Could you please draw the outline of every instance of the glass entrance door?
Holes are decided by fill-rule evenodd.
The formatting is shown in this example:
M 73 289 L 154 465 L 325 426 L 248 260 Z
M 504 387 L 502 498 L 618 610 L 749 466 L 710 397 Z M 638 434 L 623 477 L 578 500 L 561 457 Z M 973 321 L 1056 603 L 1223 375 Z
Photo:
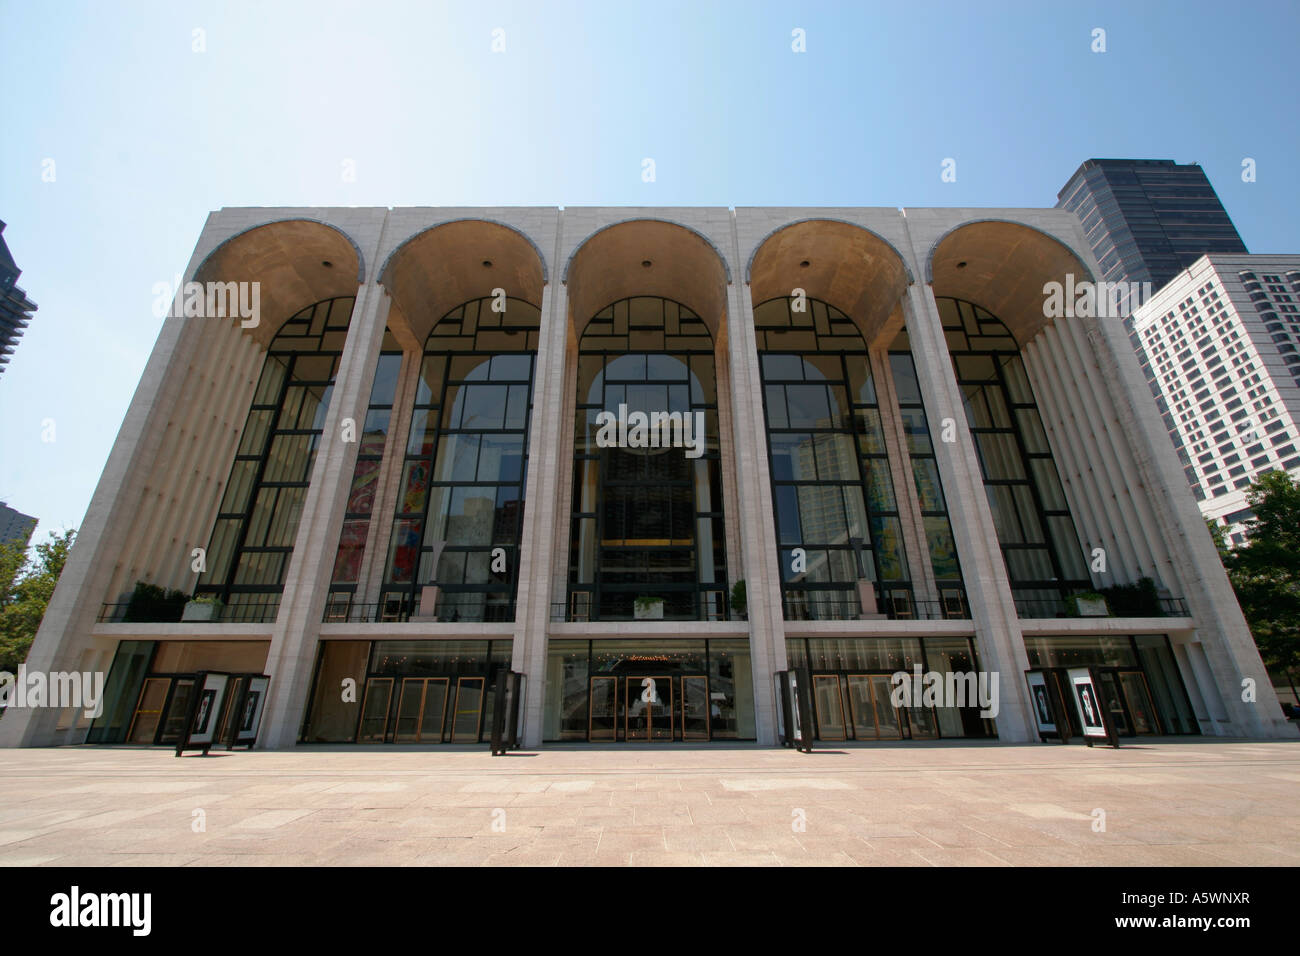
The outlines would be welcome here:
M 707 676 L 681 676 L 681 723 L 683 740 L 708 740 L 710 736 L 711 703 Z
M 1120 692 L 1116 672 L 1112 670 L 1102 670 L 1099 674 L 1100 695 L 1102 699 L 1103 706 L 1107 709 L 1114 724 L 1117 736 L 1132 736 L 1134 732 L 1124 701 Z
M 1118 677 L 1127 709 L 1132 719 L 1133 730 L 1139 735 L 1153 735 L 1161 733 L 1160 727 L 1144 673 L 1140 671 L 1119 671 Z
M 386 736 L 389 706 L 393 690 L 394 678 L 370 678 L 367 682 L 357 739 L 359 743 L 383 743 Z
M 150 744 L 154 743 L 171 682 L 171 678 L 149 678 L 144 682 L 127 740 L 131 743 Z
M 162 727 L 156 743 L 167 745 L 178 743 L 186 730 L 186 721 L 189 717 L 190 707 L 194 692 L 195 682 L 194 678 L 177 678 L 172 681 L 170 697 L 163 716 Z
M 812 678 L 814 703 L 818 728 L 818 738 L 822 740 L 845 740 L 847 735 L 841 691 L 840 679 L 838 675 L 822 675 L 814 674 Z
M 672 740 L 674 736 L 673 681 L 670 676 L 658 675 L 654 676 L 626 676 L 624 697 L 625 739 L 629 741 Z
M 452 732 L 452 742 L 459 743 L 477 742 L 481 731 L 485 677 L 459 677 L 457 683 L 456 696 Z
M 854 737 L 858 739 L 902 739 L 902 730 L 898 710 L 892 706 L 890 679 L 884 675 L 848 675 L 846 679 Z
M 399 702 L 395 738 L 396 743 L 439 743 L 443 741 L 446 705 L 449 695 L 449 678 L 407 678 L 402 680 L 402 688 Z
M 616 741 L 617 731 L 617 679 L 613 677 L 591 677 L 589 683 L 589 710 L 588 739 L 592 741 Z

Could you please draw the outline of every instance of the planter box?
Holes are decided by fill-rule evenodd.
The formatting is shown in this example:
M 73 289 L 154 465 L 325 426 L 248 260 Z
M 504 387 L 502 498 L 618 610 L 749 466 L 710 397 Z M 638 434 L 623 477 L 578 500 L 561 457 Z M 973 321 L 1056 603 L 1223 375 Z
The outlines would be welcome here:
M 647 605 L 643 604 L 634 603 L 634 620 L 663 620 L 664 604 L 663 600 L 657 600 Z
M 1074 597 L 1074 603 L 1077 615 L 1081 617 L 1100 617 L 1109 616 L 1109 608 L 1104 597 L 1089 598 L 1081 597 Z
M 223 604 L 219 602 L 214 603 L 191 601 L 184 606 L 181 622 L 216 622 L 220 620 Z

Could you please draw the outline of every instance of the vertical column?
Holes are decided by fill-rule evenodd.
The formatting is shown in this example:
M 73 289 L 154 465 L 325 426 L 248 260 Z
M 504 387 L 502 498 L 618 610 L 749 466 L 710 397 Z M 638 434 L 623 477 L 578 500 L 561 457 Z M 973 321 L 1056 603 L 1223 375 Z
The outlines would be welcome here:
M 386 290 L 378 283 L 366 283 L 358 290 L 340 365 L 285 582 L 282 601 L 268 657 L 268 672 L 271 676 L 270 701 L 259 745 L 271 749 L 295 745 L 310 686 L 318 638 L 352 473 L 358 453 L 360 432 L 369 400 L 391 300 Z M 346 417 L 356 423 L 354 441 L 343 442 L 341 424 Z
M 358 577 L 354 603 L 374 604 L 380 601 L 398 496 L 406 459 L 406 450 L 413 408 L 423 361 L 423 348 L 413 351 L 405 349 L 389 425 L 388 438 L 376 483 L 366 547 Z
M 567 340 L 567 293 L 564 285 L 551 282 L 544 286 L 541 309 L 541 323 L 535 369 L 532 417 L 529 438 L 529 463 L 525 494 L 524 524 L 520 545 L 520 561 L 515 634 L 512 646 L 512 668 L 526 675 L 524 702 L 524 746 L 535 747 L 541 744 L 546 686 L 547 631 L 550 618 L 551 585 L 560 544 L 568 539 L 561 523 L 565 516 L 559 513 L 562 454 L 573 454 L 562 442 L 566 382 L 565 369 L 565 348 Z
M 952 419 L 956 441 L 934 440 L 936 458 L 950 514 L 957 517 L 952 522 L 981 656 L 981 668 L 998 673 L 1001 710 L 996 719 L 999 738 L 1008 741 L 1032 740 L 1030 712 L 1022 674 L 1028 667 L 1022 634 L 991 512 L 983 486 L 980 466 L 945 340 L 937 304 L 929 285 L 912 283 L 902 302 L 919 384 L 932 433 L 941 437 L 947 420 Z
M 761 744 L 775 744 L 777 731 L 773 675 L 787 666 L 779 557 L 777 550 L 758 359 L 750 288 L 736 281 L 729 287 L 730 311 L 728 329 L 737 494 L 743 506 L 730 520 L 738 521 L 743 567 L 736 576 L 746 578 L 755 714 L 756 737 Z M 733 217 L 733 262 L 741 262 Z
M 939 594 L 933 571 L 921 507 L 912 473 L 910 453 L 887 350 L 871 352 L 872 373 L 889 466 L 915 598 L 919 602 L 939 602 Z M 918 618 L 924 617 L 923 613 L 916 613 Z

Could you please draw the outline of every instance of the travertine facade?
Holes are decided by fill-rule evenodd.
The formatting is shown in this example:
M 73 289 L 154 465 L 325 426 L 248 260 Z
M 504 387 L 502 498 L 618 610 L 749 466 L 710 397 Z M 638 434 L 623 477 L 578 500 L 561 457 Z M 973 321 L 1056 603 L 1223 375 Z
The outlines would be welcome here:
M 247 329 L 236 319 L 174 316 L 166 320 L 29 659 L 30 670 L 109 670 L 120 642 L 260 642 L 272 684 L 258 746 L 287 748 L 302 738 L 323 645 L 337 641 L 509 642 L 510 666 L 526 676 L 525 744 L 541 744 L 545 714 L 560 695 L 547 653 L 556 641 L 663 643 L 692 639 L 747 644 L 753 738 L 771 744 L 778 732 L 773 675 L 789 666 L 792 642 L 973 639 L 980 669 L 1001 676 L 1000 739 L 1029 740 L 1036 735 L 1022 673 L 1032 665 L 1027 642 L 1094 645 L 1167 634 L 1173 662 L 1163 679 L 1184 694 L 1190 733 L 1249 737 L 1290 734 L 1119 320 L 1046 317 L 1042 287 L 1068 274 L 1085 281 L 1098 272 L 1073 213 L 1026 209 L 756 208 L 255 208 L 213 212 L 191 258 L 187 280 L 260 283 L 261 322 Z M 331 616 L 331 585 L 358 447 L 344 425 L 365 421 L 381 351 L 399 347 L 403 356 L 353 601 L 382 606 L 401 465 L 423 349 L 438 321 L 463 304 L 498 293 L 540 309 L 513 621 Z M 574 612 L 569 575 L 578 356 L 584 327 L 602 308 L 633 297 L 661 297 L 694 312 L 713 341 L 724 562 L 731 582 L 747 581 L 748 619 L 612 620 Z M 961 570 L 965 611 L 796 616 L 783 613 L 783 554 L 778 543 L 755 307 L 800 291 L 850 318 L 870 353 L 914 605 L 937 605 L 940 588 L 930 567 L 888 353 L 906 331 Z M 284 321 L 319 301 L 355 296 L 294 538 L 275 612 L 249 622 L 126 623 L 103 609 L 122 602 L 138 580 L 194 592 L 193 550 L 208 547 L 269 345 Z M 1021 355 L 1094 588 L 1155 579 L 1170 611 L 1163 616 L 1086 618 L 1033 612 L 1014 590 L 941 319 L 940 299 L 973 303 L 1004 322 Z M 88 726 L 73 710 L 11 711 L 0 724 L 0 739 L 9 746 L 81 743 Z M 126 686 L 124 736 L 140 720 L 139 681 Z M 1260 699 L 1242 702 L 1245 678 L 1255 679 Z M 193 670 L 224 667 L 216 649 Z

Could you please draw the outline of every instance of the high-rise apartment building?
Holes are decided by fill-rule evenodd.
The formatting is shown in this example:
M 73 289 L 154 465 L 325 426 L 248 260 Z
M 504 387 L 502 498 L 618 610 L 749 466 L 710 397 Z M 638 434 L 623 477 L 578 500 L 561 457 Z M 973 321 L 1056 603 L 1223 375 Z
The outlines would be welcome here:
M 1202 168 L 1196 164 L 1178 164 L 1171 160 L 1089 159 L 1082 164 L 1058 194 L 1057 206 L 1079 215 L 1086 237 L 1106 281 L 1149 282 L 1156 291 L 1202 255 L 1213 253 L 1244 253 L 1248 251 Z
M 1252 517 L 1244 492 L 1262 472 L 1280 469 L 1300 478 L 1300 289 L 1300 255 L 1208 255 L 1181 272 L 1132 315 L 1132 332 L 1147 359 L 1150 382 L 1158 397 L 1166 427 L 1182 450 L 1183 469 L 1204 514 L 1223 524 L 1232 544 L 1244 543 L 1243 522 Z
M 3 237 L 6 224 L 0 220 L 0 374 L 3 372 L 16 348 L 19 339 L 31 320 L 37 306 L 16 283 L 21 271 L 16 264 Z

